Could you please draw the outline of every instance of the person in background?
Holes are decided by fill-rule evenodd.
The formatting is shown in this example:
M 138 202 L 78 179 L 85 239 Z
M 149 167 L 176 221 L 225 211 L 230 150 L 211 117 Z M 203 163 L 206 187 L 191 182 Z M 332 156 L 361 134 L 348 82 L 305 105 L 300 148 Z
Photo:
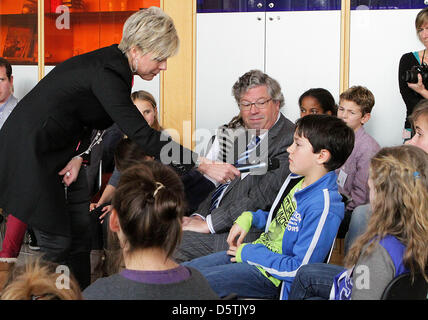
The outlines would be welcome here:
M 390 281 L 401 274 L 410 273 L 413 277 L 417 272 L 421 272 L 428 283 L 428 276 L 425 272 L 428 261 L 428 251 L 425 246 L 428 235 L 428 154 L 420 148 L 409 145 L 402 146 L 382 148 L 371 160 L 369 185 L 370 189 L 370 204 L 373 212 L 370 218 L 367 229 L 354 243 L 345 258 L 344 267 L 328 264 L 315 264 L 303 266 L 298 271 L 292 285 L 289 299 L 375 300 L 379 300 Z
M 17 98 L 13 94 L 13 82 L 12 67 L 8 60 L 4 58 L 0 57 L 0 130 L 8 117 L 15 107 L 18 102 Z
M 400 92 L 403 100 L 406 106 L 406 118 L 404 126 L 403 135 L 404 141 L 411 138 L 411 124 L 408 117 L 411 115 L 416 104 L 423 99 L 428 99 L 428 90 L 425 85 L 428 81 L 423 81 L 420 73 L 417 74 L 417 79 L 411 82 L 406 81 L 405 76 L 406 72 L 415 67 L 420 67 L 428 63 L 428 54 L 427 50 L 428 46 L 428 7 L 426 7 L 417 14 L 415 21 L 415 28 L 418 38 L 425 48 L 419 51 L 409 52 L 402 55 L 399 62 L 398 79 Z
M 18 100 L 13 94 L 13 80 L 12 67 L 8 60 L 4 58 L 0 57 L 0 130 L 8 117 L 11 113 L 17 104 Z M 37 244 L 36 238 L 31 228 L 28 228 L 27 230 L 29 241 L 29 248 L 32 250 L 40 250 Z M 3 216 L 0 216 L 0 222 L 4 219 Z
M 428 99 L 423 99 L 416 105 L 412 113 L 409 118 L 410 121 L 414 129 L 415 135 L 408 141 L 405 143 L 407 144 L 416 146 L 428 153 Z
M 168 299 L 180 300 L 189 299 L 195 300 L 218 299 L 217 295 L 213 292 L 208 283 L 197 270 L 179 265 L 171 257 L 181 237 L 182 232 L 181 223 L 184 211 L 184 195 L 183 186 L 180 179 L 172 169 L 155 161 L 149 161 L 131 167 L 122 172 L 118 187 L 113 197 L 112 204 L 113 208 L 109 220 L 110 229 L 117 234 L 123 254 L 125 269 L 118 274 L 103 278 L 97 280 L 84 290 L 83 295 L 85 299 L 94 300 L 126 300 L 147 299 L 151 300 Z
M 203 201 L 214 186 L 210 181 L 217 183 L 218 182 L 206 175 L 206 179 L 197 169 L 193 169 L 184 174 L 180 175 L 185 186 L 185 190 L 188 207 L 186 214 L 195 210 L 201 201 Z M 143 90 L 132 92 L 131 98 L 138 109 L 151 127 L 159 131 L 164 131 L 158 120 L 158 112 L 155 98 L 148 92 Z M 105 189 L 97 203 L 92 203 L 89 209 L 93 210 L 103 204 L 109 203 L 112 198 L 120 177 L 119 169 L 115 168 L 111 176 Z M 101 210 L 105 213 L 99 218 L 102 219 L 108 213 L 111 207 L 109 206 L 104 206 Z M 205 157 L 210 160 L 225 162 L 225 161 L 219 158 L 211 158 L 207 156 Z
M 152 95 L 148 92 L 143 90 L 139 90 L 132 93 L 131 98 L 138 110 L 143 116 L 147 122 L 149 126 L 158 131 L 162 131 L 163 129 L 160 125 L 158 119 L 158 114 L 156 101 Z M 115 167 L 113 172 L 98 202 L 96 203 L 91 203 L 90 210 L 92 210 L 98 207 L 103 204 L 111 202 L 112 198 L 120 177 L 120 174 L 116 167 Z M 108 213 L 111 208 L 108 206 L 106 206 L 102 209 L 104 213 Z
M 298 102 L 300 109 L 300 117 L 302 117 L 311 114 L 320 114 L 337 115 L 337 107 L 334 98 L 331 93 L 327 90 L 323 88 L 311 88 L 303 93 L 299 98 Z
M 358 206 L 369 203 L 368 177 L 369 173 L 370 158 L 381 148 L 376 140 L 367 133 L 364 128 L 364 124 L 368 122 L 371 116 L 371 112 L 375 102 L 375 98 L 371 91 L 364 87 L 360 86 L 353 86 L 340 95 L 337 117 L 345 121 L 348 126 L 355 132 L 355 142 L 353 150 L 351 154 L 343 166 L 335 171 L 338 177 L 339 192 L 348 198 L 345 215 L 344 219 L 338 233 L 338 237 L 342 238 L 346 235 L 353 210 Z
M 428 153 L 428 99 L 423 99 L 415 107 L 412 113 L 409 117 L 409 120 L 415 133 L 413 137 L 404 144 L 406 144 L 418 147 Z M 353 212 L 349 226 L 349 229 L 345 237 L 344 247 L 346 254 L 353 243 L 358 236 L 365 232 L 367 228 L 367 224 L 371 214 L 370 204 L 357 207 Z

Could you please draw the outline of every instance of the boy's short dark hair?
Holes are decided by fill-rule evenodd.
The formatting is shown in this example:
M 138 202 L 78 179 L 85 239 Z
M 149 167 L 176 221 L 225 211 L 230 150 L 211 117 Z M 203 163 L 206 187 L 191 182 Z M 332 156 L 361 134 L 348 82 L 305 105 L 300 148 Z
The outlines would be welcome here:
M 358 105 L 360 108 L 363 116 L 368 113 L 371 113 L 373 107 L 375 103 L 375 99 L 373 94 L 370 90 L 365 87 L 361 86 L 353 86 L 347 90 L 342 93 L 339 98 L 341 102 L 343 100 L 351 101 Z
M 350 155 L 353 149 L 355 137 L 354 132 L 344 121 L 336 117 L 324 114 L 314 114 L 312 115 L 308 115 L 297 120 L 295 131 L 297 135 L 308 139 L 312 146 L 314 153 L 318 153 L 323 149 L 329 150 L 331 157 L 328 162 L 324 163 L 325 168 L 329 171 L 332 171 L 342 166 Z

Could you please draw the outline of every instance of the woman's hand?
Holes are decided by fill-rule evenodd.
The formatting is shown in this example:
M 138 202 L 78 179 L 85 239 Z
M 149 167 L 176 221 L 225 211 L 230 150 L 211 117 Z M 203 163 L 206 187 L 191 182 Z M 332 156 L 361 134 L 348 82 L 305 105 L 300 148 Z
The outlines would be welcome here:
M 421 74 L 419 73 L 417 74 L 418 78 L 418 82 L 416 83 L 407 83 L 408 87 L 424 97 L 424 98 L 428 99 L 428 91 L 425 87 L 423 83 Z
M 76 180 L 81 167 L 83 161 L 83 157 L 73 157 L 68 163 L 58 174 L 64 176 L 63 179 L 63 183 L 67 186 L 68 186 Z
M 240 175 L 240 171 L 234 166 L 230 164 L 222 162 L 216 161 L 212 161 L 202 157 L 200 157 L 199 160 L 200 164 L 197 170 L 206 175 L 207 175 L 215 180 L 220 183 L 226 183 L 231 181 Z

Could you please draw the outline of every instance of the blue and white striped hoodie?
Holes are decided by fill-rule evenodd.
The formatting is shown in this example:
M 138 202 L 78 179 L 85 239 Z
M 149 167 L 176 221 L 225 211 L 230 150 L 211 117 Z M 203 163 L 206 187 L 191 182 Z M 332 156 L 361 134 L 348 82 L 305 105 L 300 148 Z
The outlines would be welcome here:
M 261 244 L 245 244 L 240 251 L 239 260 L 249 264 L 261 267 L 274 277 L 283 281 L 280 298 L 284 300 L 288 298 L 292 282 L 300 266 L 310 263 L 323 262 L 330 250 L 344 215 L 344 205 L 336 183 L 337 177 L 334 171 L 330 171 L 317 181 L 294 194 L 297 206 L 295 211 L 291 217 L 282 238 L 282 254 L 272 252 L 265 246 Z M 292 179 L 302 178 L 301 176 L 291 173 L 284 182 L 269 212 L 259 210 L 252 213 L 252 226 L 261 229 L 265 228 L 265 232 L 268 232 L 269 226 L 274 217 L 276 205 L 283 199 L 283 192 Z

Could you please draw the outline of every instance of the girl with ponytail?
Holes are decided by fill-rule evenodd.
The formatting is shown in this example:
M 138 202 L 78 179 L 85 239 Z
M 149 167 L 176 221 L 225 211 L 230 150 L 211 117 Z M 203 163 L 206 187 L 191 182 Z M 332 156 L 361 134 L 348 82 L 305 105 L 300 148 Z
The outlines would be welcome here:
M 172 169 L 155 161 L 146 161 L 127 168 L 121 174 L 118 187 L 113 197 L 112 204 L 113 208 L 109 220 L 110 230 L 117 235 L 122 253 L 125 269 L 111 276 L 98 279 L 83 292 L 85 299 L 132 300 L 139 299 L 218 299 L 206 280 L 197 270 L 179 265 L 172 259 L 172 255 L 181 238 L 182 232 L 181 224 L 185 207 L 183 186 L 181 180 Z

